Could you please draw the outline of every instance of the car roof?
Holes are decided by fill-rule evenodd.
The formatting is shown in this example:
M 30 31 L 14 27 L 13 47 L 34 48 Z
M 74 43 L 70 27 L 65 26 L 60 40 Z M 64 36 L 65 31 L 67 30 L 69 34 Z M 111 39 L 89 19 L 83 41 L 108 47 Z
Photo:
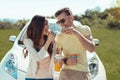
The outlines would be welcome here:
M 54 19 L 48 18 L 48 22 L 51 23 L 56 23 L 57 21 L 57 19 Z
M 48 18 L 48 23 L 56 23 L 57 21 L 57 19 L 54 19 Z M 80 26 L 82 25 L 79 21 L 75 20 L 73 22 L 77 27 L 77 25 Z

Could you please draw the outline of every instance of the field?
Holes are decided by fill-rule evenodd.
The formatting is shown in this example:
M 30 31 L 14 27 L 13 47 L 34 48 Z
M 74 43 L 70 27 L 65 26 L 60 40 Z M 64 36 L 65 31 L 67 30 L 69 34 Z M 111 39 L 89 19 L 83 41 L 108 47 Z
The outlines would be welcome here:
M 13 43 L 9 41 L 9 37 L 12 35 L 13 35 L 17 36 L 20 31 L 18 30 L 0 30 L 0 62 L 1 60 L 8 50 L 12 47 Z
M 120 47 L 119 49 L 120 43 L 120 39 L 119 34 L 120 36 L 120 31 L 118 30 L 111 30 L 100 28 L 92 27 L 94 28 L 90 28 L 92 29 L 92 33 L 94 38 L 98 38 L 100 41 L 100 45 L 96 46 L 95 50 L 98 54 L 98 55 L 103 63 L 105 67 L 107 74 L 106 72 L 107 76 L 107 80 L 119 80 L 120 78 L 119 73 L 120 75 L 120 60 L 119 62 L 120 56 Z M 10 35 L 15 35 L 17 36 L 20 31 L 18 30 L 0 30 L 0 62 L 1 60 L 8 50 L 12 47 L 13 43 L 12 43 L 8 40 Z
M 119 34 L 120 36 L 120 31 L 118 30 L 110 30 L 101 28 L 97 29 L 99 28 L 94 28 L 92 29 L 93 35 L 94 37 L 99 39 L 100 40 L 100 44 L 98 47 L 97 45 L 95 50 L 98 54 L 104 65 L 106 69 L 107 75 L 107 80 L 120 80 L 120 75 L 119 77 L 120 71 L 120 63 L 119 58 L 120 60 L 120 53 L 119 55 L 120 51 L 120 47 L 119 49 L 120 43 L 120 39 Z

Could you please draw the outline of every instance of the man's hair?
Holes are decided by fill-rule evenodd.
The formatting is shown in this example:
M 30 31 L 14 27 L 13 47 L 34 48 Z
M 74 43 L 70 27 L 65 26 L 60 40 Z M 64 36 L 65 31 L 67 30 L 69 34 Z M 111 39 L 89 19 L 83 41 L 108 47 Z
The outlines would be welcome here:
M 72 11 L 67 7 L 63 8 L 59 10 L 55 13 L 55 17 L 59 16 L 60 14 L 64 12 L 65 13 L 67 14 L 65 15 L 72 15 Z

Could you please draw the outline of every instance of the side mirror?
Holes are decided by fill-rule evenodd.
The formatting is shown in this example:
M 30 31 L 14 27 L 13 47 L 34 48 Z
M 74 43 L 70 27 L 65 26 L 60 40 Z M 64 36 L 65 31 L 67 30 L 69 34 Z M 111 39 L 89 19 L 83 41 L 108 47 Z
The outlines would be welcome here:
M 93 40 L 95 44 L 95 46 L 99 45 L 100 44 L 99 39 L 93 39 Z
M 14 42 L 15 42 L 16 38 L 17 37 L 13 35 L 9 37 L 9 41 Z

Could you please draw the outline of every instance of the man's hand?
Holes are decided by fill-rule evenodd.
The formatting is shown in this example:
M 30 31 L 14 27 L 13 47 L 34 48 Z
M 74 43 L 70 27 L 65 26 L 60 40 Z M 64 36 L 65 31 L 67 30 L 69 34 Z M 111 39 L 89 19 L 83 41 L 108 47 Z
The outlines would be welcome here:
M 77 64 L 77 59 L 75 58 L 67 58 L 66 63 L 68 65 L 72 66 Z

